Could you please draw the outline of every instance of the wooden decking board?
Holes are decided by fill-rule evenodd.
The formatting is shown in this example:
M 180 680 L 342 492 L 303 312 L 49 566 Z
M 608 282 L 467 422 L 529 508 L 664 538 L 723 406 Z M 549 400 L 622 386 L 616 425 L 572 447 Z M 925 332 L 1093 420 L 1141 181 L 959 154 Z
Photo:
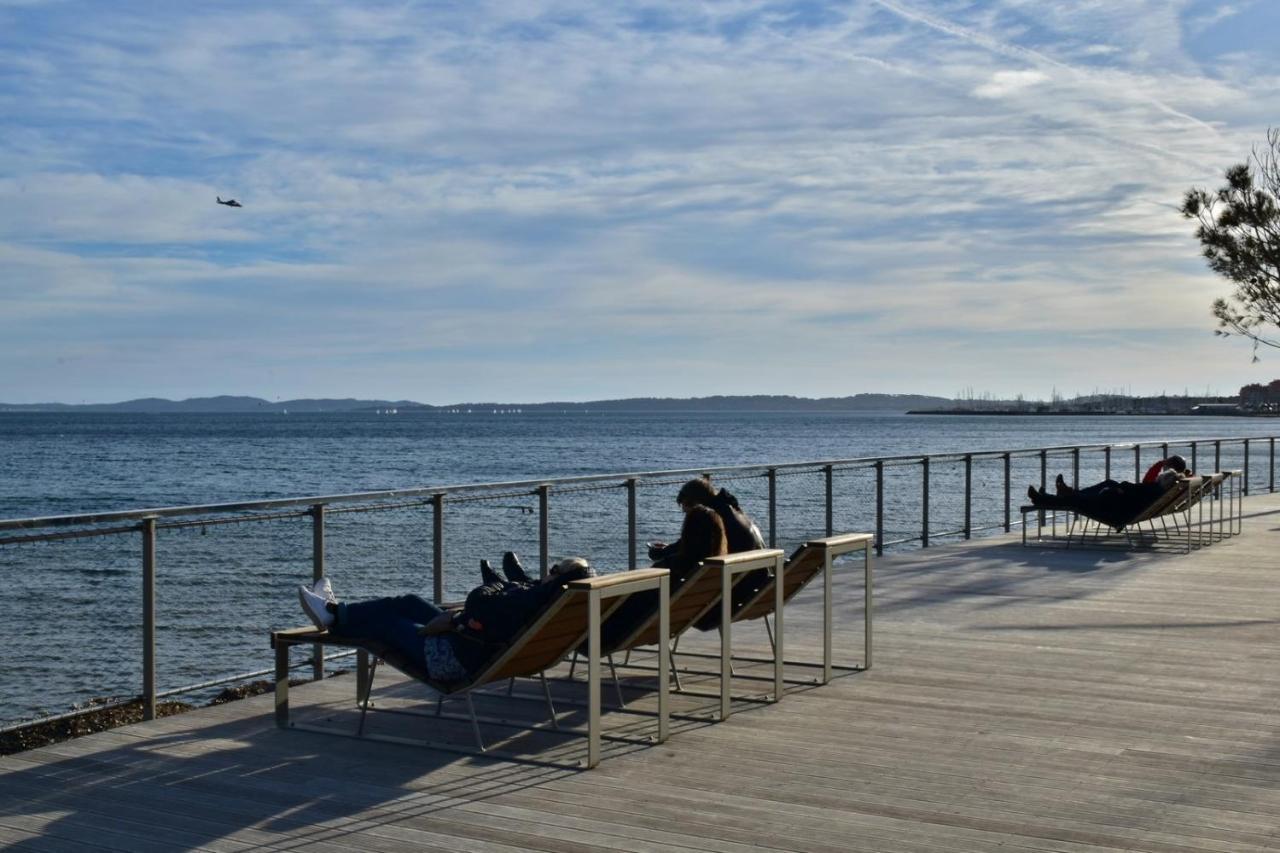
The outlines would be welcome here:
M 324 853 L 437 849 L 478 851 L 714 850 L 718 853 L 871 851 L 1067 853 L 1280 851 L 1280 583 L 1280 495 L 1248 499 L 1261 514 L 1246 520 L 1246 534 L 1188 555 L 1023 549 L 1012 542 L 974 541 L 877 560 L 876 668 L 818 688 L 792 687 L 781 705 L 734 703 L 737 714 L 724 724 L 674 720 L 672 741 L 652 749 L 606 741 L 604 764 L 587 773 L 274 729 L 269 695 L 117 730 L 0 760 L 0 842 L 24 850 L 162 849 L 315 849 Z M 353 727 L 354 678 L 347 675 L 294 689 L 295 719 Z M 836 661 L 860 661 L 862 653 L 861 574 L 857 565 L 836 573 Z M 820 593 L 811 586 L 787 609 L 787 656 L 819 660 Z M 396 734 L 442 730 L 461 743 L 471 743 L 470 725 L 374 713 L 368 725 Z M 583 741 L 541 732 L 510 737 L 515 750 L 566 760 L 580 756 Z M 536 721 L 546 714 L 542 704 L 491 695 L 476 702 L 481 714 Z M 375 698 L 386 706 L 429 707 L 416 687 L 380 672 Z M 562 720 L 581 724 L 583 683 L 552 685 Z M 647 736 L 653 718 L 605 711 L 607 731 Z M 759 624 L 738 624 L 733 631 L 735 649 L 758 654 L 768 650 Z M 717 636 L 692 633 L 681 650 L 716 651 Z M 629 706 L 653 710 L 654 693 L 628 687 Z M 673 711 L 706 708 L 710 699 L 673 696 Z M 689 675 L 685 683 L 714 692 L 716 678 Z M 677 656 L 682 664 L 712 671 L 715 661 Z M 737 680 L 735 692 L 763 693 L 767 685 Z M 652 676 L 626 670 L 625 683 L 653 685 Z M 738 672 L 769 675 L 770 666 L 740 664 Z M 537 683 L 521 682 L 522 695 L 541 696 Z M 504 730 L 481 724 L 489 740 Z

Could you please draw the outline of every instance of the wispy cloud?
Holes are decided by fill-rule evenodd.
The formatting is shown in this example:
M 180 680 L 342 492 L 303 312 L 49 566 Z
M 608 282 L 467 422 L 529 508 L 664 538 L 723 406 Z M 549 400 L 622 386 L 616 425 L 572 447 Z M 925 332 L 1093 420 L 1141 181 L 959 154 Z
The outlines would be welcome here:
M 569 0 L 516 4 L 494 2 L 175 6 L 0 2 L 0 356 L 0 400 L 103 399 L 150 394 L 374 395 L 440 401 L 748 392 L 842 394 L 865 390 L 953 391 L 966 385 L 1036 395 L 1047 385 L 1091 387 L 1122 358 L 1134 388 L 1261 378 L 1244 349 L 1213 338 L 1206 304 L 1221 291 L 1174 208 L 1187 186 L 1210 183 L 1258 139 L 1278 104 L 1270 57 L 1237 52 L 1211 63 L 1195 40 L 1207 14 L 1198 3 L 879 0 L 867 3 L 656 2 L 641 10 Z M 242 200 L 238 211 L 213 204 L 215 194 Z

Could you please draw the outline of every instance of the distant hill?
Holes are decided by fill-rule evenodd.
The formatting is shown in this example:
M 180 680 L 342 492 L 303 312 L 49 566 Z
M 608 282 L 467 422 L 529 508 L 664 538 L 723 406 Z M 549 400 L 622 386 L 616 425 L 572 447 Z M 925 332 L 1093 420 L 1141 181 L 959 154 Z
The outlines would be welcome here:
M 858 394 L 844 397 L 810 398 L 781 395 L 719 396 L 692 398 L 632 398 L 583 402 L 507 403 L 485 402 L 435 406 L 410 401 L 364 400 L 351 398 L 331 399 L 298 399 L 274 402 L 247 396 L 223 396 L 192 398 L 176 401 L 159 398 L 144 398 L 109 404 L 71 404 L 59 403 L 13 404 L 0 403 L 0 412 L 227 413 L 278 412 L 300 413 L 345 412 L 394 408 L 401 413 L 453 410 L 519 409 L 523 411 L 622 411 L 645 412 L 704 411 L 901 411 L 922 408 L 947 408 L 955 405 L 954 401 L 940 397 L 906 394 Z

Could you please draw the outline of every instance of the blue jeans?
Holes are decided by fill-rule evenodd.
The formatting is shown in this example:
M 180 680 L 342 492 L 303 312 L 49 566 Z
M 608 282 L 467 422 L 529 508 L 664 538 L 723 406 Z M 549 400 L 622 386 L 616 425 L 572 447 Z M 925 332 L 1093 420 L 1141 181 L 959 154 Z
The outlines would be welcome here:
M 428 669 L 424 646 L 424 638 L 417 630 L 445 611 L 415 594 L 348 603 L 339 603 L 333 630 L 336 635 L 374 639 L 395 647 L 424 669 Z

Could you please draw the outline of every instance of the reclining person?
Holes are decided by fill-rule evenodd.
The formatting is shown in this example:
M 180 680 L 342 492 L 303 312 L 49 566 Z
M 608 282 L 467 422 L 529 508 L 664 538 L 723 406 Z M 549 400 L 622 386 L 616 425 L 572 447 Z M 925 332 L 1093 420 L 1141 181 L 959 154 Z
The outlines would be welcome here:
M 489 660 L 496 647 L 512 638 L 558 593 L 563 584 L 595 574 L 585 559 L 574 557 L 556 564 L 543 582 L 484 584 L 470 591 L 463 609 L 454 614 L 413 594 L 354 602 L 339 602 L 327 578 L 299 587 L 298 594 L 302 608 L 318 629 L 330 631 L 335 636 L 376 640 L 392 647 L 428 673 L 430 679 L 444 683 L 462 681 L 475 675 Z
M 1127 481 L 1106 480 L 1086 488 L 1076 489 L 1067 485 L 1061 473 L 1055 480 L 1055 494 L 1051 495 L 1032 486 L 1028 486 L 1028 496 L 1035 507 L 1045 509 L 1063 509 L 1078 512 L 1119 530 L 1157 498 L 1181 480 L 1191 475 L 1181 456 L 1172 456 L 1160 463 L 1162 467 L 1152 480 L 1135 484 Z

